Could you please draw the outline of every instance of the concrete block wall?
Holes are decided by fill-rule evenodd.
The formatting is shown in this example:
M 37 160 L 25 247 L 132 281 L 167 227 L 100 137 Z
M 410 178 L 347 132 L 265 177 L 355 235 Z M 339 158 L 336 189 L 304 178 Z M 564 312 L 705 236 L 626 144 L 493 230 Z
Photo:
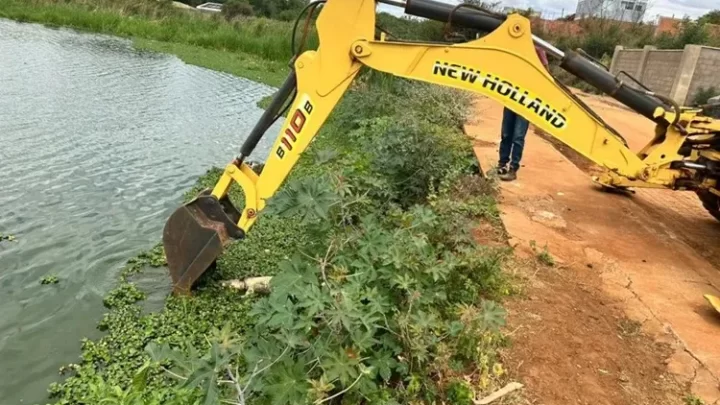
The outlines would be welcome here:
M 619 72 L 624 71 L 634 75 L 642 59 L 643 51 L 635 49 L 623 49 L 621 46 L 618 52 L 617 48 L 612 61 L 611 73 L 616 74 Z
M 644 84 L 653 91 L 665 95 L 670 95 L 682 58 L 683 51 L 679 50 L 649 50 L 641 76 L 636 77 Z
M 690 105 L 699 90 L 704 87 L 715 86 L 720 92 L 720 48 L 707 47 L 696 45 L 687 45 L 683 50 L 658 50 L 652 46 L 646 46 L 642 49 L 625 49 L 621 46 L 616 47 L 610 69 L 615 76 L 621 71 L 629 73 L 653 91 L 670 97 L 681 105 Z M 624 77 L 619 77 L 625 82 L 632 85 L 630 80 Z
M 720 48 L 705 47 L 701 47 L 700 54 L 695 67 L 693 78 L 689 86 L 686 99 L 686 103 L 691 103 L 698 91 L 702 88 L 707 88 L 714 87 L 720 93 Z

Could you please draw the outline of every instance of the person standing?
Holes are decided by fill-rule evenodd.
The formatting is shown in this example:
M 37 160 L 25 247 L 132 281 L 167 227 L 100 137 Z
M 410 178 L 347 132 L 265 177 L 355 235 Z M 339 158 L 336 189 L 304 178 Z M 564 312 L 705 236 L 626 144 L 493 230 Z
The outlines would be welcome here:
M 499 178 L 504 181 L 516 180 L 524 148 L 525 138 L 530 123 L 526 119 L 507 108 L 504 108 L 501 130 L 501 139 L 499 149 L 499 159 L 498 166 L 496 170 Z M 549 70 L 548 60 L 544 50 L 537 47 L 535 49 L 544 67 Z

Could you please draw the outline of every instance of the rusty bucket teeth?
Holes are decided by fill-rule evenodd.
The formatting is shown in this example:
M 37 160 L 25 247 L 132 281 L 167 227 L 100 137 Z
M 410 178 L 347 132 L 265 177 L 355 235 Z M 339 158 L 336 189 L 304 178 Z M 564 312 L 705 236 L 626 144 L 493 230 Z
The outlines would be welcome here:
M 193 285 L 205 271 L 212 267 L 216 260 L 222 253 L 226 245 L 236 239 L 244 238 L 244 232 L 236 226 L 241 215 L 238 211 L 226 197 L 219 200 L 206 190 L 191 201 L 176 210 L 170 217 L 166 223 L 163 232 L 163 244 L 171 278 L 173 282 L 173 292 L 177 294 L 189 294 Z

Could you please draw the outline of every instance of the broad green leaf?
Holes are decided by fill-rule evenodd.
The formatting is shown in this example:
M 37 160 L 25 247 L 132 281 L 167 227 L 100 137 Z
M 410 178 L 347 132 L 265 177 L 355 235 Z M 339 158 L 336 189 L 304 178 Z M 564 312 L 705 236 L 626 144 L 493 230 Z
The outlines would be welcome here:
M 268 370 L 267 383 L 264 388 L 264 392 L 269 396 L 273 405 L 293 405 L 305 403 L 305 396 L 309 387 L 306 376 L 304 366 L 302 362 L 295 362 L 287 358 L 284 361 L 280 362 Z
M 414 284 L 414 280 L 409 275 L 405 274 L 401 275 L 397 275 L 393 281 L 393 285 L 400 289 L 405 291 L 409 291 L 413 286 Z
M 382 342 L 382 346 L 386 349 L 392 352 L 395 356 L 400 354 L 403 350 L 402 345 L 398 342 L 396 337 L 390 333 L 386 333 L 381 336 L 379 340 Z
M 193 370 L 193 371 L 182 384 L 182 387 L 187 388 L 205 387 L 207 385 L 207 381 L 215 376 L 215 372 L 212 367 L 206 363 Z
M 425 271 L 432 276 L 434 282 L 441 280 L 445 280 L 449 273 L 449 268 L 442 264 L 437 264 L 427 268 Z
M 213 373 L 209 380 L 205 386 L 204 393 L 204 405 L 215 405 L 219 403 L 217 381 L 217 376 Z
M 147 384 L 148 373 L 150 368 L 151 363 L 147 360 L 143 365 L 135 374 L 133 378 L 132 388 L 138 392 L 142 392 L 145 388 Z
M 298 217 L 302 223 L 314 222 L 318 219 L 326 219 L 332 206 L 338 201 L 338 195 L 334 193 L 329 183 L 323 178 L 309 176 L 298 179 L 293 179 L 278 193 L 270 200 L 266 209 L 266 215 L 270 213 L 281 216 Z
M 330 301 L 329 295 L 325 294 L 316 284 L 302 290 L 302 297 L 298 304 L 299 307 L 305 309 L 308 316 L 312 317 L 324 310 Z
M 295 314 L 293 310 L 294 306 L 289 299 L 285 299 L 283 303 L 278 302 L 274 301 L 271 303 L 273 316 L 271 318 L 266 324 L 270 327 L 292 327 L 293 322 Z
M 281 296 L 293 296 L 302 295 L 302 291 L 309 285 L 317 285 L 317 279 L 312 269 L 300 257 L 293 257 L 292 260 L 287 260 L 282 262 L 279 267 L 279 272 L 271 279 L 271 298 Z
M 280 333 L 275 336 L 278 340 L 291 348 L 295 348 L 307 345 L 307 340 L 306 335 L 310 330 L 292 331 L 285 329 L 281 329 Z
M 387 294 L 387 292 L 381 293 L 379 291 L 375 286 L 371 289 L 365 291 L 364 299 L 368 301 L 366 306 L 367 310 L 370 314 L 386 314 L 392 311 L 392 305 Z
M 257 324 L 262 325 L 268 323 L 272 317 L 273 313 L 269 298 L 267 297 L 263 297 L 256 302 L 253 306 L 253 308 L 249 311 L 248 315 L 255 318 Z
M 462 322 L 458 321 L 454 321 L 450 323 L 448 333 L 451 334 L 449 335 L 454 337 L 459 335 L 464 329 L 464 325 Z
M 270 341 L 257 338 L 259 339 L 253 339 L 254 343 L 243 353 L 249 369 L 252 370 L 257 364 L 260 369 L 261 368 L 275 360 L 282 352 L 284 348 L 274 338 Z
M 485 300 L 482 304 L 481 320 L 484 326 L 488 329 L 492 330 L 496 330 L 501 327 L 505 325 L 506 319 L 506 313 L 505 309 L 493 301 Z
M 346 351 L 342 349 L 329 353 L 329 356 L 323 358 L 320 363 L 321 367 L 327 376 L 329 382 L 335 381 L 336 379 L 340 381 L 342 386 L 345 387 L 349 386 L 358 374 L 359 361 L 356 356 L 350 357 Z
M 327 163 L 333 160 L 339 156 L 339 152 L 337 150 L 330 148 L 319 149 L 319 150 L 315 151 L 314 156 L 315 164 L 320 165 Z
M 154 341 L 152 341 L 145 346 L 145 351 L 150 357 L 153 361 L 160 362 L 168 360 L 168 352 L 172 349 L 170 349 L 168 344 L 164 343 L 161 345 Z
M 376 329 L 368 330 L 364 328 L 357 328 L 351 331 L 352 340 L 353 344 L 358 348 L 358 351 L 363 352 L 369 349 L 374 345 L 379 342 L 374 336 Z
M 419 311 L 411 315 L 412 320 L 414 324 L 414 326 L 420 329 L 430 329 L 435 327 L 437 322 L 437 318 L 434 314 L 430 313 L 426 313 L 425 311 Z
M 422 205 L 417 205 L 412 208 L 411 212 L 412 218 L 412 227 L 429 228 L 435 226 L 437 219 L 437 215 L 429 207 Z
M 369 361 L 369 363 L 374 369 L 377 374 L 385 381 L 389 381 L 393 370 L 397 365 L 397 361 L 392 357 L 392 352 L 388 351 L 377 351 Z

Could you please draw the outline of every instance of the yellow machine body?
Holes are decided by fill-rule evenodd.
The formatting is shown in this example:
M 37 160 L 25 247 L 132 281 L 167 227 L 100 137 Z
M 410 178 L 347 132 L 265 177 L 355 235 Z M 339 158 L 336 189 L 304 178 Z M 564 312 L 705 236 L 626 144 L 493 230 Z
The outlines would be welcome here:
M 220 179 L 210 193 L 217 202 L 225 198 L 232 183 L 240 184 L 245 196 L 245 204 L 236 223 L 243 234 L 248 232 L 268 199 L 276 193 L 362 67 L 366 67 L 401 77 L 469 91 L 488 97 L 521 115 L 534 125 L 605 169 L 605 173 L 595 180 L 608 187 L 643 187 L 677 189 L 690 184 L 719 196 L 715 179 L 701 177 L 692 168 L 671 166 L 677 161 L 720 160 L 720 152 L 710 149 L 684 156 L 679 151 L 688 136 L 709 136 L 720 131 L 720 121 L 699 115 L 699 110 L 684 109 L 677 120 L 675 111 L 659 109 L 654 114 L 666 121 L 667 125 L 659 124 L 651 141 L 639 152 L 632 152 L 621 137 L 552 77 L 542 64 L 536 53 L 529 20 L 517 14 L 511 15 L 496 29 L 479 39 L 457 44 L 429 44 L 375 39 L 375 0 L 328 0 L 316 21 L 320 44 L 319 49 L 303 52 L 293 62 L 297 82 L 297 91 L 280 132 L 275 141 L 261 173 L 257 175 L 247 164 L 236 159 L 227 165 Z M 178 291 L 187 291 L 199 274 L 183 278 L 182 274 L 193 258 L 185 258 L 169 265 Z M 166 230 L 166 250 L 183 251 L 176 246 L 169 246 L 180 240 L 170 226 Z M 219 235 L 220 246 L 228 243 L 231 237 Z M 220 253 L 216 246 L 213 251 L 215 256 Z

